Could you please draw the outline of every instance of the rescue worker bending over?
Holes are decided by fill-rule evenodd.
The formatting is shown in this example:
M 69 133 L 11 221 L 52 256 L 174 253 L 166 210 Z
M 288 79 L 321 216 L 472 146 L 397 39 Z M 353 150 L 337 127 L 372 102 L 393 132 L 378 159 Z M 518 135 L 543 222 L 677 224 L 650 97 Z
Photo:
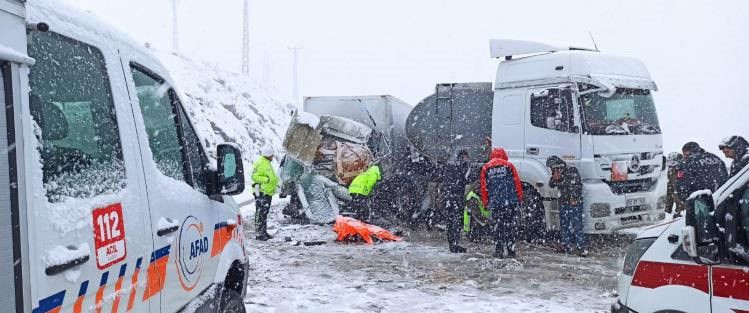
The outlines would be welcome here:
M 470 240 L 475 242 L 479 241 L 481 237 L 491 234 L 491 225 L 492 227 L 491 213 L 484 205 L 480 197 L 476 192 L 480 192 L 480 181 L 476 181 L 470 185 L 468 192 L 466 193 L 464 213 L 463 214 L 463 230 L 467 235 Z
M 733 160 L 730 167 L 729 178 L 734 176 L 739 173 L 739 171 L 749 164 L 749 142 L 743 137 L 734 135 L 727 138 L 719 145 L 719 149 L 724 153 L 725 157 Z
M 687 204 L 680 199 L 677 193 L 677 177 L 678 167 L 684 159 L 683 155 L 677 152 L 673 152 L 668 155 L 666 163 L 668 168 L 667 174 L 668 180 L 667 184 L 666 205 L 665 212 L 672 213 L 673 208 L 675 205 L 675 210 L 673 216 L 675 218 L 682 216 L 682 211 L 686 210 Z
M 560 230 L 562 242 L 562 248 L 560 252 L 569 253 L 574 246 L 578 255 L 584 257 L 588 255 L 586 238 L 583 229 L 583 186 L 580 174 L 576 168 L 568 164 L 560 158 L 556 156 L 552 156 L 547 159 L 546 165 L 551 169 L 552 175 L 549 182 L 549 187 L 559 189 Z
M 266 241 L 273 238 L 267 232 L 267 218 L 270 209 L 272 197 L 276 192 L 279 180 L 272 166 L 271 162 L 274 156 L 273 150 L 269 147 L 264 147 L 261 152 L 261 155 L 253 165 L 252 179 L 253 181 L 255 202 L 256 206 L 255 222 L 256 240 Z
M 697 191 L 706 190 L 714 191 L 724 183 L 728 177 L 727 169 L 724 162 L 717 156 L 704 150 L 695 142 L 688 142 L 683 146 L 682 151 L 685 160 L 678 166 L 677 175 L 677 190 L 680 200 L 686 202 L 691 194 Z
M 373 204 L 370 196 L 375 185 L 381 178 L 381 174 L 379 166 L 373 163 L 367 170 L 356 176 L 349 186 L 348 190 L 352 200 L 351 204 L 356 213 L 356 218 L 363 221 L 367 221 L 370 217 L 371 210 Z
M 515 167 L 509 162 L 505 150 L 501 148 L 494 148 L 491 154 L 490 161 L 482 167 L 480 178 L 482 203 L 490 208 L 494 223 L 493 230 L 496 243 L 494 256 L 501 258 L 512 258 L 516 256 L 515 250 L 516 216 L 519 208 L 522 203 L 523 195 L 522 185 Z

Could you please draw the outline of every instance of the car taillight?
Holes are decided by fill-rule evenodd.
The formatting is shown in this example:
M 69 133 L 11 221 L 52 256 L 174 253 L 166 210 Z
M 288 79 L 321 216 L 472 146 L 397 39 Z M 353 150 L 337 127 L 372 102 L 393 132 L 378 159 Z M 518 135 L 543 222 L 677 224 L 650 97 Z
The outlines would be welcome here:
M 624 275 L 633 276 L 634 272 L 639 261 L 642 256 L 647 250 L 656 240 L 658 238 L 642 238 L 634 241 L 629 247 L 626 253 L 623 266 L 622 272 Z

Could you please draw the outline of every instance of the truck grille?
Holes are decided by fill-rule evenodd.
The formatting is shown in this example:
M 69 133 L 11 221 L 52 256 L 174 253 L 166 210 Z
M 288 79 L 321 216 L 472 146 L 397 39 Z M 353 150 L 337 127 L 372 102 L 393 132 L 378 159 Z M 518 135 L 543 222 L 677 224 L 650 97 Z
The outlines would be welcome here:
M 648 190 L 652 187 L 655 182 L 652 178 L 647 178 L 645 179 L 639 179 L 624 181 L 610 181 L 604 180 L 604 182 L 608 184 L 614 194 L 625 194 L 630 193 L 643 192 Z

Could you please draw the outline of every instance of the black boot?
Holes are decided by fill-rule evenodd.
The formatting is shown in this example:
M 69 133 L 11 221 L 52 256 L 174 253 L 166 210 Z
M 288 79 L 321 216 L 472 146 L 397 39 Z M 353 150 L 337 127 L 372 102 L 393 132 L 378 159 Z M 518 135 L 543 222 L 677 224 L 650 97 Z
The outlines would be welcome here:
M 494 252 L 493 256 L 497 258 L 503 259 L 507 257 L 505 249 L 501 245 L 497 245 Z
M 464 253 L 467 251 L 466 248 L 463 247 L 456 244 L 449 246 L 449 251 L 452 253 Z

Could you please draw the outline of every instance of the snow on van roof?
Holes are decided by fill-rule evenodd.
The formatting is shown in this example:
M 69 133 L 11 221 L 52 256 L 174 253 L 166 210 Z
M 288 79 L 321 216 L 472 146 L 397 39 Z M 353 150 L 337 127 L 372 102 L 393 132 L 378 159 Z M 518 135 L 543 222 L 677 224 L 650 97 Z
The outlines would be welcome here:
M 43 22 L 49 25 L 49 31 L 57 33 L 90 44 L 94 44 L 100 47 L 104 41 L 114 46 L 126 47 L 149 60 L 149 65 L 156 67 L 151 69 L 166 72 L 163 66 L 153 54 L 140 43 L 133 39 L 128 35 L 107 23 L 91 12 L 78 9 L 58 0 L 29 0 L 26 4 L 28 22 L 38 23 Z M 171 82 L 170 77 L 162 77 Z

